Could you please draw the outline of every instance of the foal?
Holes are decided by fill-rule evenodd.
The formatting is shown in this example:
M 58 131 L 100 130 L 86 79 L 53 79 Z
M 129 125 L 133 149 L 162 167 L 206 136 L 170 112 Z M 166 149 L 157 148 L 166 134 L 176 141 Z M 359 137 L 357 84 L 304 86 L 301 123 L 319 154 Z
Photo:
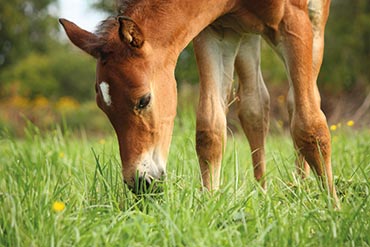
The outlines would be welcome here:
M 96 33 L 90 33 L 64 19 L 60 21 L 71 41 L 77 46 L 97 59 L 96 78 L 96 98 L 98 106 L 107 114 L 117 134 L 120 150 L 124 180 L 132 188 L 137 179 L 148 184 L 164 175 L 176 110 L 176 86 L 174 71 L 178 55 L 192 39 L 200 74 L 200 96 L 196 126 L 196 147 L 204 186 L 209 189 L 219 188 L 221 159 L 226 141 L 226 116 L 234 71 L 238 76 L 240 84 L 238 94 L 240 101 L 238 105 L 240 122 L 251 146 L 255 178 L 265 187 L 265 142 L 269 121 L 269 97 L 261 74 L 260 63 L 260 38 L 264 38 L 284 61 L 290 85 L 288 109 L 290 117 L 291 134 L 298 153 L 297 169 L 304 177 L 310 165 L 337 202 L 331 167 L 331 154 L 330 135 L 325 117 L 320 108 L 320 97 L 316 83 L 322 61 L 324 42 L 324 30 L 328 15 L 330 0 L 214 0 L 211 5 L 208 0 L 123 0 L 118 3 L 118 15 L 102 22 Z

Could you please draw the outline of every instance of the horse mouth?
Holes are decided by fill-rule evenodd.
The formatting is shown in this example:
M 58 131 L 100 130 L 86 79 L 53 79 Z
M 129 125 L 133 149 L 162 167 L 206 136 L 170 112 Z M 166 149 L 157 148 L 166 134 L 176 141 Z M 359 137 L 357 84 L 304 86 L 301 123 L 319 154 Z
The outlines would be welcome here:
M 157 153 L 154 149 L 143 154 L 139 161 L 131 165 L 136 167 L 136 171 L 132 173 L 127 174 L 126 173 L 127 177 L 124 176 L 125 183 L 127 184 L 129 189 L 135 194 L 139 195 L 142 194 L 157 194 L 163 192 L 163 182 L 166 176 L 166 163 Z
M 133 180 L 134 184 L 130 184 L 126 183 L 128 187 L 134 194 L 138 195 L 142 195 L 159 194 L 163 192 L 163 188 L 165 175 L 158 179 L 152 177 L 152 176 L 144 174 L 143 176 L 139 176 L 137 177 Z

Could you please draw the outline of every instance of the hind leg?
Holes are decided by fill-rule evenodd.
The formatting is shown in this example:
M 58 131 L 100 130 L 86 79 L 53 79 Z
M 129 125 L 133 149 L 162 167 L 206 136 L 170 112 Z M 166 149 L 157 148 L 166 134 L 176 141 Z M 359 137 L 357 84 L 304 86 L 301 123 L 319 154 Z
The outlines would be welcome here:
M 268 130 L 269 122 L 269 95 L 263 80 L 260 67 L 260 36 L 251 34 L 247 36 L 244 36 L 235 62 L 235 66 L 239 81 L 239 93 L 240 101 L 238 107 L 238 114 L 241 124 L 249 142 L 252 154 L 252 159 L 255 179 L 260 182 L 262 187 L 266 189 L 266 185 L 264 176 L 266 167 L 265 160 L 265 141 Z

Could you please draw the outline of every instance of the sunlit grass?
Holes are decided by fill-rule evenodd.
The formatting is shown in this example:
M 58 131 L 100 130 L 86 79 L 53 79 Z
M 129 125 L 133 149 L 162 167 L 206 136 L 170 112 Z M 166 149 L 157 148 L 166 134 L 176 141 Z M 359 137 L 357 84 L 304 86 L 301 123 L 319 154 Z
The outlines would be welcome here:
M 102 138 L 73 133 L 67 129 L 57 128 L 53 131 L 42 133 L 34 126 L 28 127 L 25 139 L 16 140 L 2 131 L 0 145 L 0 246 L 266 246 L 370 246 L 369 227 L 370 216 L 369 195 L 370 153 L 370 134 L 368 130 L 356 131 L 347 123 L 333 131 L 333 168 L 342 210 L 334 210 L 326 193 L 320 190 L 313 176 L 302 182 L 295 174 L 294 162 L 295 156 L 289 135 L 273 135 L 268 137 L 267 154 L 268 165 L 267 172 L 268 191 L 264 192 L 254 180 L 248 144 L 243 136 L 237 133 L 229 136 L 228 145 L 224 156 L 220 191 L 211 193 L 201 191 L 200 174 L 195 149 L 195 121 L 193 115 L 185 112 L 178 115 L 168 165 L 168 176 L 159 195 L 135 196 L 123 185 L 117 143 L 113 133 Z

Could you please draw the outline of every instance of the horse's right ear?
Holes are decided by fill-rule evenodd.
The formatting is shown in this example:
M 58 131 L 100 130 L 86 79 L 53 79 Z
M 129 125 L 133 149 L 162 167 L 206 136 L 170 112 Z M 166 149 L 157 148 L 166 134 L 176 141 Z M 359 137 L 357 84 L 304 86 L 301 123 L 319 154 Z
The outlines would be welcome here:
M 143 46 L 144 42 L 144 36 L 140 29 L 132 19 L 128 17 L 123 16 L 119 16 L 118 19 L 119 25 L 120 23 L 120 28 L 119 28 L 121 40 L 122 40 L 128 43 L 133 47 L 137 48 L 141 48 Z
M 82 29 L 72 22 L 69 21 L 63 18 L 59 19 L 60 24 L 62 25 L 67 35 L 73 44 L 75 45 L 87 53 L 91 55 L 96 58 L 99 56 L 99 52 L 97 48 L 94 44 L 97 44 L 98 39 L 96 35 L 83 29 Z

